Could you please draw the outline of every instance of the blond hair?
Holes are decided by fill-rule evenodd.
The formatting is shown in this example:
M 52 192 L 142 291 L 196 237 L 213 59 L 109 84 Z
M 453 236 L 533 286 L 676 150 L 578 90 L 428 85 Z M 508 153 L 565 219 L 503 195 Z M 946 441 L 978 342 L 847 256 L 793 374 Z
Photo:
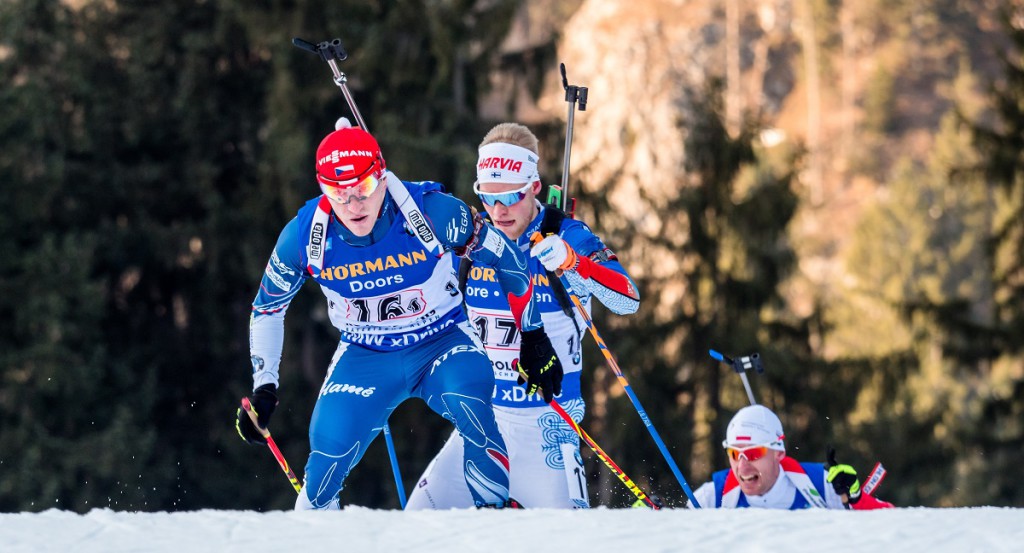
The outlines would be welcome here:
M 506 122 L 497 125 L 490 130 L 483 139 L 479 147 L 494 143 L 505 143 L 521 147 L 529 150 L 538 155 L 539 143 L 537 138 L 530 129 L 525 126 L 518 123 Z

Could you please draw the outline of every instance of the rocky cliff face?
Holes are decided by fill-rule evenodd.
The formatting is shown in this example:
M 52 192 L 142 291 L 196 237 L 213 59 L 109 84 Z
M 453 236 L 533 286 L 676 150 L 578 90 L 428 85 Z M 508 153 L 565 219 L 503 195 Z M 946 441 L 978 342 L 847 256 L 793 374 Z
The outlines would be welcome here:
M 721 3 L 654 0 L 629 1 L 584 2 L 563 27 L 557 57 L 567 65 L 570 83 L 589 87 L 589 110 L 576 114 L 570 184 L 584 201 L 580 208 L 581 218 L 597 225 L 626 261 L 633 275 L 664 281 L 661 315 L 666 317 L 688 293 L 681 281 L 672 279 L 685 262 L 672 247 L 688 240 L 687 221 L 678 214 L 666 211 L 666 200 L 677 196 L 681 188 L 694 185 L 684 169 L 684 142 L 689 131 L 686 125 L 694 94 L 702 94 L 710 78 L 725 78 L 732 45 L 746 44 L 734 51 L 741 86 L 727 88 L 734 113 L 754 107 L 770 120 L 778 117 L 795 84 L 791 55 L 794 43 L 778 30 L 791 26 L 787 2 L 763 2 L 736 24 L 739 39 L 726 32 L 726 14 Z M 559 78 L 555 73 L 547 82 L 538 107 L 565 120 L 567 107 Z M 616 241 L 616 236 L 636 236 L 627 243 Z M 786 136 L 784 130 L 771 136 Z
M 801 268 L 786 290 L 793 311 L 806 317 L 815 303 L 834 295 L 834 284 L 844 279 L 842 257 L 861 212 L 877 200 L 890 166 L 903 155 L 919 163 L 927 157 L 940 119 L 956 99 L 950 85 L 963 62 L 984 72 L 991 58 L 983 8 L 955 8 L 948 2 L 886 4 L 875 0 L 834 6 L 827 12 L 812 0 L 590 0 L 568 3 L 534 0 L 525 4 L 505 46 L 514 59 L 545 63 L 549 69 L 539 76 L 520 69 L 495 73 L 496 95 L 484 112 L 498 119 L 508 115 L 531 125 L 552 118 L 567 119 L 567 108 L 556 64 L 566 63 L 570 83 L 589 87 L 589 109 L 576 113 L 570 183 L 582 200 L 581 216 L 601 229 L 637 275 L 665 276 L 677 272 L 681 261 L 670 251 L 660 251 L 642 237 L 664 236 L 687 240 L 686 224 L 661 207 L 688 179 L 682 164 L 689 94 L 700 93 L 710 77 L 725 80 L 725 116 L 733 129 L 744 113 L 762 121 L 764 146 L 792 143 L 808 149 L 796 185 L 803 202 L 790 234 Z M 542 155 L 561 168 L 561 144 L 553 141 Z M 638 230 L 639 238 L 627 244 L 614 241 L 626 228 Z M 951 10 L 964 20 L 949 21 L 937 10 Z M 541 54 L 552 40 L 558 45 L 554 53 Z M 613 209 L 594 212 L 604 198 Z M 686 290 L 668 290 L 667 298 L 680 297 Z

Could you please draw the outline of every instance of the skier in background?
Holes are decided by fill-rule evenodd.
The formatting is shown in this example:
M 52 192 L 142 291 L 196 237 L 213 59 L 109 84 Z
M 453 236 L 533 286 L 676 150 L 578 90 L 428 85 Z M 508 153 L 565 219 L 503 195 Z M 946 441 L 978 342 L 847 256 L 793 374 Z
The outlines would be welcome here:
M 827 464 L 798 462 L 786 456 L 783 427 L 778 417 L 769 409 L 761 405 L 750 405 L 737 412 L 728 425 L 726 438 L 723 442 L 730 461 L 730 469 L 715 472 L 712 479 L 696 490 L 695 496 L 701 508 L 740 508 L 749 507 L 791 510 L 813 508 L 868 510 L 893 507 L 892 504 L 862 493 L 856 471 L 849 465 L 836 463 L 834 450 L 829 450 Z
M 522 364 L 531 386 L 550 392 L 559 388 L 563 371 L 532 300 L 533 288 L 524 253 L 435 182 L 404 182 L 387 170 L 377 142 L 369 133 L 341 122 L 338 129 L 324 137 L 316 152 L 316 176 L 322 195 L 307 202 L 282 231 L 264 273 L 250 318 L 250 345 L 253 374 L 252 404 L 258 415 L 258 424 L 265 429 L 276 406 L 285 312 L 306 279 L 316 280 L 327 299 L 330 319 L 342 334 L 318 397 L 310 424 L 310 452 L 295 509 L 337 509 L 344 480 L 398 405 L 409 397 L 421 397 L 433 411 L 452 421 L 463 440 L 461 480 L 475 506 L 504 507 L 509 497 L 507 447 L 496 425 L 490 399 L 495 383 L 484 349 L 466 318 L 452 260 L 453 254 L 469 258 L 492 271 L 511 308 L 510 321 L 523 336 Z M 238 433 L 250 444 L 267 443 L 241 408 L 236 413 Z
M 541 204 L 536 198 L 542 189 L 538 170 L 538 139 L 527 127 L 514 123 L 501 123 L 488 132 L 480 145 L 475 190 L 490 218 L 491 224 L 525 251 L 529 248 L 537 302 L 548 334 L 566 372 L 560 395 L 554 391 L 559 403 L 578 423 L 585 413 L 580 390 L 581 348 L 585 322 L 565 295 L 558 301 L 560 283 L 552 271 L 562 272 L 589 312 L 591 297 L 595 297 L 617 314 L 633 314 L 639 307 L 638 290 L 612 252 L 584 223 L 568 218 L 555 207 Z M 473 266 L 467 275 L 466 298 L 470 318 L 479 333 L 491 361 L 496 382 L 493 399 L 495 415 L 509 452 L 511 496 L 527 508 L 588 508 L 589 502 L 577 435 L 546 403 L 553 397 L 545 391 L 542 397 L 516 385 L 518 375 L 513 362 L 521 342 L 513 324 L 514 309 L 500 291 L 496 273 L 486 267 Z M 463 437 L 454 432 L 420 479 L 409 499 L 407 509 L 469 507 L 474 502 L 460 475 L 464 452 Z

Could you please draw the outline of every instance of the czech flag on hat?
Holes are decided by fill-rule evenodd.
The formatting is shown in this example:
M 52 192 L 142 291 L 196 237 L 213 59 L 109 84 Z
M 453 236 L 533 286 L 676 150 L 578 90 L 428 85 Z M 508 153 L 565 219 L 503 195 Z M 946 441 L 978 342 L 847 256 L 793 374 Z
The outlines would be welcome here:
M 354 185 L 363 177 L 371 172 L 383 172 L 386 167 L 378 143 L 370 134 L 360 128 L 349 127 L 337 130 L 327 135 L 319 145 L 316 156 L 316 168 L 318 180 L 321 184 L 338 187 L 344 187 Z

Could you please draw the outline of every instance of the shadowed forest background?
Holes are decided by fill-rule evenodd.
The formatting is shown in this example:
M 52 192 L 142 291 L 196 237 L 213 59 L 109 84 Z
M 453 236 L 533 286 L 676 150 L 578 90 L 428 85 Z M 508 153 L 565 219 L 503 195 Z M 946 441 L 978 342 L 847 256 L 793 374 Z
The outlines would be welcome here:
M 760 352 L 768 370 L 751 378 L 757 400 L 780 412 L 792 457 L 823 462 L 827 443 L 864 476 L 879 459 L 890 472 L 878 495 L 901 506 L 1024 505 L 1018 467 L 1024 434 L 1024 13 L 1012 0 L 818 0 L 572 1 L 449 0 L 330 2 L 3 0 L 0 14 L 0 511 L 86 510 L 290 509 L 295 495 L 267 450 L 243 444 L 234 430 L 234 408 L 251 387 L 247 321 L 259 280 L 280 229 L 317 190 L 312 177 L 315 147 L 347 108 L 325 62 L 291 45 L 292 36 L 314 41 L 342 37 L 350 57 L 340 67 L 391 169 L 407 180 L 438 180 L 471 205 L 477 144 L 492 124 L 512 118 L 526 123 L 541 137 L 544 182 L 561 180 L 566 108 L 556 70 L 565 61 L 571 83 L 590 87 L 589 109 L 576 115 L 571 186 L 582 218 L 619 254 L 644 296 L 639 314 L 618 318 L 596 308 L 595 323 L 693 488 L 727 464 L 720 444 L 727 421 L 747 401 L 739 378 L 706 355 L 710 347 L 734 356 Z M 316 286 L 308 286 L 289 308 L 279 407 L 270 427 L 299 476 L 308 451 L 307 423 L 337 337 Z M 685 496 L 589 337 L 585 429 L 634 480 L 678 507 Z M 421 403 L 407 402 L 390 419 L 403 476 L 409 488 L 451 430 Z M 377 440 L 347 481 L 342 503 L 397 509 L 398 503 L 383 440 Z M 594 505 L 628 506 L 630 494 L 585 450 Z

